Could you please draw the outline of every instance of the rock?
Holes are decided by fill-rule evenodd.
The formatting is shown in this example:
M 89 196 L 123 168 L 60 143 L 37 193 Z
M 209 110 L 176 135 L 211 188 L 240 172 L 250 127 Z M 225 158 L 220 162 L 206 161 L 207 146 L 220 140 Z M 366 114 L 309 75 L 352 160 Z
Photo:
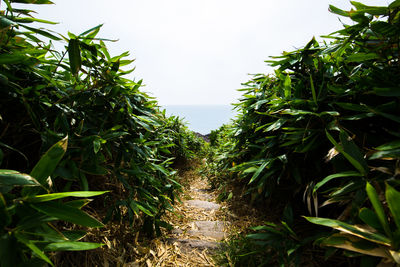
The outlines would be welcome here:
M 200 237 L 203 236 L 215 239 L 215 240 L 220 241 L 226 238 L 226 234 L 224 232 L 216 231 L 198 230 L 189 230 L 187 233 L 191 235 Z
M 186 201 L 186 203 L 187 205 L 195 207 L 200 208 L 207 210 L 216 210 L 220 208 L 220 205 L 216 203 L 212 202 L 205 201 L 201 200 L 190 200 Z
M 224 222 L 218 221 L 196 221 L 195 220 L 193 229 L 194 228 L 198 230 L 205 231 L 218 231 L 222 232 L 224 230 L 225 226 Z
M 174 238 L 170 238 L 166 240 L 172 244 L 176 243 L 180 246 L 183 251 L 186 251 L 194 249 L 203 250 L 207 249 L 210 250 L 214 250 L 220 247 L 220 246 L 219 242 L 208 241 L 191 239 L 182 239 Z

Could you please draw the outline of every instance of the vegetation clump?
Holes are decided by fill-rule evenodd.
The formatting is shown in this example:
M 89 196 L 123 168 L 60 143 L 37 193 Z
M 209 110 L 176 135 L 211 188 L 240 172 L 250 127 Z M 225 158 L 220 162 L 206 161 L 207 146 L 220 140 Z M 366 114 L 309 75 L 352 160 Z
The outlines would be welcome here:
M 279 265 L 301 265 L 310 258 L 309 253 L 320 245 L 327 249 L 325 254 L 318 252 L 312 258 L 336 261 L 341 252 L 350 257 L 341 263 L 367 266 L 368 262 L 400 264 L 399 229 L 400 187 L 398 173 L 399 153 L 400 108 L 399 71 L 400 1 L 396 0 L 387 6 L 378 7 L 369 6 L 353 1 L 354 8 L 348 12 L 330 5 L 330 11 L 353 21 L 353 25 L 344 25 L 343 29 L 324 37 L 333 41 L 320 43 L 313 38 L 305 47 L 266 61 L 276 68 L 274 74 L 258 74 L 245 84 L 243 96 L 236 105 L 239 115 L 230 128 L 221 129 L 219 135 L 228 141 L 216 144 L 219 149 L 211 170 L 222 168 L 227 174 L 224 179 L 217 180 L 217 184 L 237 182 L 246 188 L 246 194 L 253 203 L 263 203 L 269 207 L 281 207 L 281 221 L 272 222 L 255 228 L 244 240 L 252 245 L 229 256 L 241 262 L 250 261 L 254 254 L 263 255 L 260 262 Z
M 107 40 L 97 37 L 101 24 L 79 35 L 68 33 L 68 37 L 34 26 L 29 26 L 32 22 L 50 24 L 54 23 L 33 17 L 34 10 L 14 8 L 14 3 L 35 4 L 51 4 L 51 1 L 4 0 L 5 6 L 0 15 L 0 165 L 0 266 L 42 266 L 47 263 L 52 265 L 51 257 L 58 251 L 86 250 L 101 247 L 100 243 L 80 242 L 87 241 L 87 228 L 100 227 L 114 221 L 131 226 L 133 232 L 140 230 L 149 236 L 160 233 L 162 227 L 171 227 L 160 218 L 166 210 L 172 210 L 180 185 L 176 179 L 176 172 L 171 167 L 173 163 L 194 156 L 195 151 L 201 150 L 201 141 L 192 134 L 179 118 L 165 116 L 154 100 L 140 90 L 142 82 L 124 78 L 134 69 L 124 70 L 133 60 L 126 59 L 128 52 L 115 56 L 110 55 L 105 44 Z M 65 51 L 56 51 L 53 42 L 65 42 Z M 100 195 L 90 204 L 91 198 Z

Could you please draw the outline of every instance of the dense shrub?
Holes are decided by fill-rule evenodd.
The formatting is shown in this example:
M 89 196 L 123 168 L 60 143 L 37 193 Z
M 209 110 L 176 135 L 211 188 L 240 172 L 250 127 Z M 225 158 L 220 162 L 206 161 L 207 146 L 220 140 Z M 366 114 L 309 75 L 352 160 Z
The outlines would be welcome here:
M 316 226 L 309 225 L 306 232 L 303 227 L 307 223 L 300 215 L 324 216 L 332 219 L 306 218 L 311 222 L 337 229 L 341 233 L 327 234 L 318 242 L 324 245 L 348 250 L 347 255 L 357 256 L 366 255 L 382 257 L 384 261 L 400 263 L 399 241 L 399 190 L 398 167 L 399 155 L 400 105 L 399 72 L 400 1 L 395 1 L 386 7 L 371 7 L 353 1 L 354 10 L 344 11 L 332 6 L 329 8 L 333 13 L 350 18 L 354 23 L 328 36 L 333 42 L 318 43 L 314 38 L 302 49 L 286 53 L 269 61 L 276 69 L 273 75 L 255 75 L 246 85 L 243 96 L 238 105 L 240 116 L 234 123 L 230 138 L 235 148 L 227 150 L 230 156 L 220 159 L 218 166 L 225 166 L 246 188 L 253 201 L 267 201 L 286 207 L 291 206 L 294 220 L 290 226 L 302 236 L 310 236 L 315 233 L 324 233 Z M 287 247 L 288 255 L 292 257 L 295 250 Z M 267 231 L 273 232 L 278 227 L 268 227 Z M 384 197 L 385 191 L 387 201 L 380 204 Z M 266 248 L 273 246 L 267 242 Z
M 175 178 L 175 172 L 170 167 L 173 162 L 193 155 L 192 149 L 199 149 L 198 141 L 178 119 L 166 117 L 159 109 L 157 103 L 140 90 L 142 81 L 134 81 L 124 78 L 132 70 L 122 70 L 133 61 L 126 59 L 128 52 L 115 56 L 110 55 L 103 39 L 96 37 L 101 27 L 97 26 L 79 35 L 69 33 L 67 37 L 36 27 L 28 26 L 30 22 L 51 23 L 32 17 L 33 11 L 25 9 L 13 9 L 10 1 L 5 0 L 5 10 L 0 11 L 0 165 L 4 170 L 0 170 L 0 261 L 2 266 L 23 265 L 46 261 L 50 262 L 44 251 L 92 249 L 101 244 L 74 243 L 85 235 L 84 230 L 74 235 L 62 232 L 72 224 L 79 224 L 90 227 L 99 227 L 104 225 L 80 209 L 90 201 L 86 200 L 70 200 L 71 197 L 90 197 L 105 193 L 88 190 L 105 190 L 110 191 L 92 207 L 108 211 L 102 222 L 116 220 L 131 224 L 135 230 L 142 226 L 147 234 L 160 233 L 160 227 L 169 227 L 161 218 L 166 209 L 172 209 L 176 192 L 180 187 Z M 64 42 L 67 50 L 60 52 L 55 50 L 51 42 Z M 11 2 L 49 5 L 50 1 L 24 1 Z

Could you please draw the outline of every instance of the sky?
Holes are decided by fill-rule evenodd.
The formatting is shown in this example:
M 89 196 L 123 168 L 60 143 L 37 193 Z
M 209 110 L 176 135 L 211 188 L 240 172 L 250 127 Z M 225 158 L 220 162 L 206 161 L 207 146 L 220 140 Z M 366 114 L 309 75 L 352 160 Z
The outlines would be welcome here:
M 105 23 L 98 37 L 113 39 L 119 39 L 117 43 L 107 43 L 113 56 L 129 50 L 131 58 L 136 59 L 133 65 L 137 67 L 132 76 L 137 80 L 142 79 L 145 85 L 142 89 L 157 99 L 160 105 L 226 105 L 236 102 L 240 95 L 236 90 L 242 87 L 240 84 L 250 79 L 249 74 L 273 72 L 271 68 L 264 61 L 285 51 L 290 51 L 303 46 L 314 36 L 326 35 L 343 27 L 337 16 L 328 12 L 329 3 L 346 10 L 351 8 L 349 1 L 341 0 L 125 0 L 53 0 L 56 5 L 42 5 L 34 8 L 38 13 L 35 17 L 60 22 L 55 27 L 44 26 L 66 35 L 67 31 L 79 34 L 99 24 Z M 386 5 L 389 0 L 359 0 L 365 4 L 374 5 Z

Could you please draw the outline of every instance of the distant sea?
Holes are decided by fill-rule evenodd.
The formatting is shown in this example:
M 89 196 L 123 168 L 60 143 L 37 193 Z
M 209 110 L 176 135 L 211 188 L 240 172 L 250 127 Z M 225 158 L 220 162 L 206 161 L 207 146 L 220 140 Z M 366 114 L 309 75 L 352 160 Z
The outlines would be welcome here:
M 186 122 L 189 129 L 196 132 L 200 133 L 204 135 L 209 134 L 211 130 L 215 130 L 225 124 L 229 123 L 235 116 L 236 111 L 232 111 L 233 107 L 232 105 L 166 105 L 162 107 L 166 109 L 166 115 L 171 115 L 178 116 Z

